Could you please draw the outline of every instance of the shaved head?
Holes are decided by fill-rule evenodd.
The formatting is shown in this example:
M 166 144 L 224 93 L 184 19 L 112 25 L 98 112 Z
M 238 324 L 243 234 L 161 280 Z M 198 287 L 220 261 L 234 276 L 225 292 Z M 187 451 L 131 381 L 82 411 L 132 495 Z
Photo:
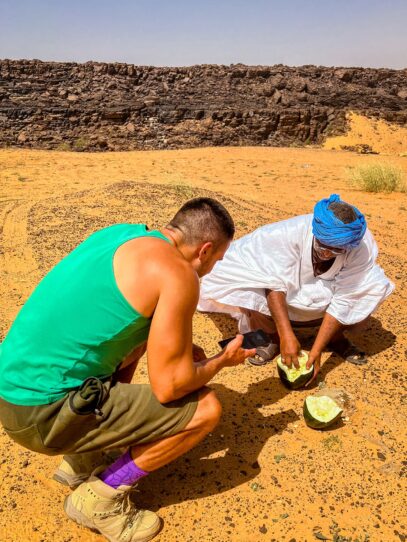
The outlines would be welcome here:
M 183 205 L 175 215 L 168 225 L 168 229 L 181 232 L 183 239 L 186 244 L 193 245 L 205 242 L 211 242 L 216 246 L 233 239 L 235 228 L 233 220 L 229 213 L 223 205 L 215 199 L 202 197 L 190 200 Z

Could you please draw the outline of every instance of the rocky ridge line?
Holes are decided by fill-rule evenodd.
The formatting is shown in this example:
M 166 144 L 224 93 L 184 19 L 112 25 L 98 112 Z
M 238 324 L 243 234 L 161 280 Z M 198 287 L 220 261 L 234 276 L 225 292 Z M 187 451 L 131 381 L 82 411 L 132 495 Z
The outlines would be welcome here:
M 203 65 L 182 68 L 138 66 L 119 63 L 67 63 L 18 60 L 0 60 L 0 145 L 50 149 L 99 150 L 165 149 L 231 145 L 252 145 L 283 146 L 321 143 L 327 136 L 346 132 L 346 112 L 350 110 L 403 126 L 407 125 L 407 70 L 347 68 L 330 68 L 314 66 L 290 67 L 285 66 Z

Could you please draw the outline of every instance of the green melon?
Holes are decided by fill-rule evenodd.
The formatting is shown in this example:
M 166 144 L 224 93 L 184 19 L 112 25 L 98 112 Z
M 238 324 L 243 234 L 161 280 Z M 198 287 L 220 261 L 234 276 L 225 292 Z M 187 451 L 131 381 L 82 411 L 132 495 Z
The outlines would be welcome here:
M 300 367 L 298 369 L 293 366 L 289 368 L 282 362 L 281 355 L 276 358 L 279 377 L 285 386 L 290 389 L 297 389 L 304 386 L 312 377 L 313 373 L 313 365 L 308 369 L 305 367 L 308 360 L 308 354 L 304 351 L 301 350 L 298 357 Z
M 342 410 L 336 401 L 335 401 L 330 397 L 322 395 L 323 396 L 308 396 L 304 402 L 303 413 L 305 421 L 309 427 L 316 429 L 324 429 L 333 425 L 341 416 Z

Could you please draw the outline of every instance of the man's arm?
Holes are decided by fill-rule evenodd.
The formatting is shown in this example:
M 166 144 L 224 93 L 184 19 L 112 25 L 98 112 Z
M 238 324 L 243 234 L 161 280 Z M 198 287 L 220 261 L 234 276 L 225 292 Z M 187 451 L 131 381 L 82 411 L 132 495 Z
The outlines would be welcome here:
M 199 363 L 207 359 L 206 353 L 205 352 L 203 348 L 198 345 L 194 344 L 192 346 L 192 354 L 193 360 L 195 363 Z
M 255 349 L 249 350 L 241 348 L 243 337 L 239 336 L 228 344 L 224 350 L 203 363 L 197 364 L 193 363 L 192 330 L 192 320 L 199 296 L 199 281 L 194 271 L 181 264 L 177 264 L 165 276 L 160 286 L 159 299 L 152 319 L 147 348 L 147 357 L 150 382 L 155 395 L 160 402 L 165 403 L 182 397 L 200 388 L 206 384 L 224 367 L 241 364 L 249 356 L 255 354 Z
M 320 370 L 321 355 L 324 349 L 327 345 L 344 327 L 338 320 L 328 313 L 326 311 L 321 325 L 310 352 L 307 364 L 307 368 L 311 367 L 311 365 L 314 365 L 314 370 L 313 377 L 307 385 L 309 385 L 317 376 Z
M 266 290 L 267 300 L 268 306 L 275 322 L 280 340 L 280 350 L 283 361 L 289 368 L 293 363 L 296 368 L 299 368 L 298 356 L 301 346 L 293 330 L 289 319 L 285 293 L 280 291 Z

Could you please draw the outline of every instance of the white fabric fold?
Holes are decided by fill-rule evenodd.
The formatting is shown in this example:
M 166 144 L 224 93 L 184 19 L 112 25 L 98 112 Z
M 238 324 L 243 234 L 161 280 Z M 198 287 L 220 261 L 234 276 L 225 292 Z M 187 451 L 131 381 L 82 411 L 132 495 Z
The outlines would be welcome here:
M 233 242 L 222 260 L 217 263 L 211 273 L 202 279 L 200 301 L 197 310 L 210 311 L 216 308 L 215 302 L 230 306 L 229 314 L 238 312 L 239 307 L 258 311 L 269 316 L 265 289 L 285 292 L 290 318 L 300 321 L 307 321 L 317 318 L 326 311 L 343 324 L 349 325 L 362 321 L 372 313 L 394 289 L 394 285 L 386 276 L 380 266 L 376 264 L 378 250 L 372 234 L 367 230 L 363 239 L 359 246 L 342 255 L 337 256 L 331 268 L 324 274 L 314 278 L 312 262 L 312 215 L 304 215 L 264 226 Z

